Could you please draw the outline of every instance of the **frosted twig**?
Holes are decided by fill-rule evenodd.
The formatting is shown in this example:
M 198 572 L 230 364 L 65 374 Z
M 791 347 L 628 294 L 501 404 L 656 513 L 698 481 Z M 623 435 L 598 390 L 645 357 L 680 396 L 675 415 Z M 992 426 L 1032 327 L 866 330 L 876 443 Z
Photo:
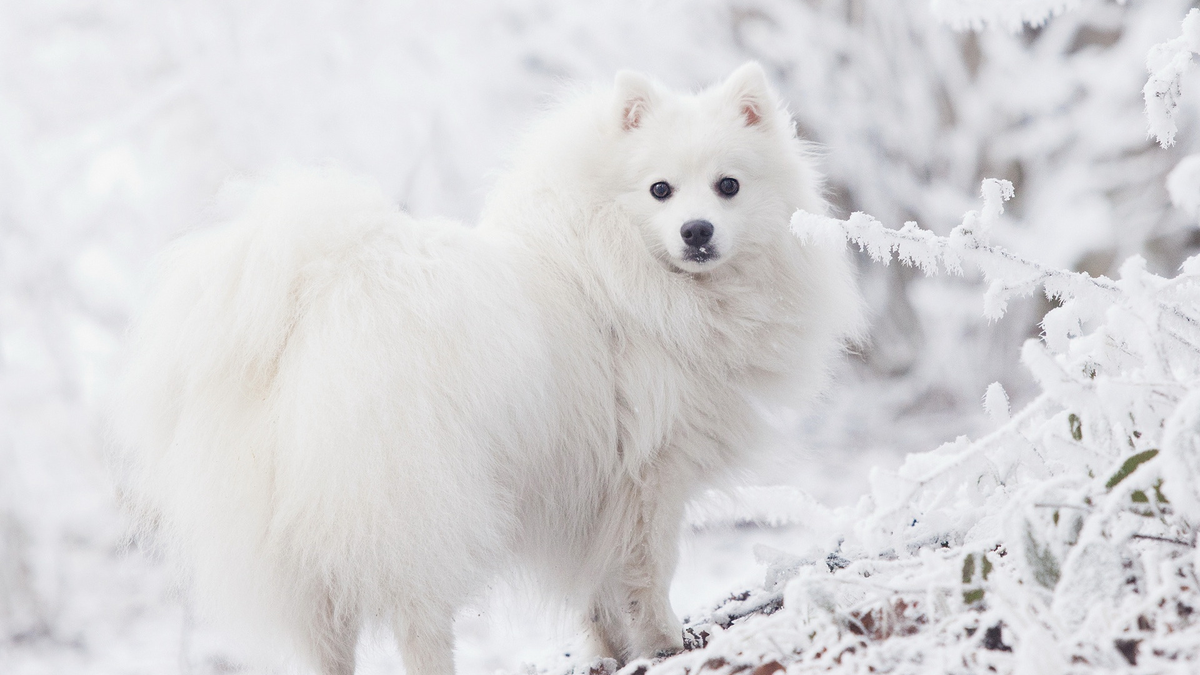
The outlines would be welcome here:
M 1140 534 L 1136 533 L 1131 535 L 1131 539 L 1148 540 L 1174 544 L 1191 548 L 1195 547 L 1195 543 L 1172 538 Z

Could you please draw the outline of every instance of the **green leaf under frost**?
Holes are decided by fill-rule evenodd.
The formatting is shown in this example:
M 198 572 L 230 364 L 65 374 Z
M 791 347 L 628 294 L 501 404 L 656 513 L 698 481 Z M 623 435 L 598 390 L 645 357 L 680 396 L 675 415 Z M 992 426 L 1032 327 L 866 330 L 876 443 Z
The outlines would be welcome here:
M 1143 463 L 1151 459 L 1157 455 L 1159 451 L 1156 449 L 1150 449 L 1135 455 L 1127 459 L 1116 472 L 1109 479 L 1106 484 L 1106 488 L 1111 489 L 1125 479 Z
M 971 585 L 974 580 L 976 570 L 975 553 L 969 553 L 963 558 L 962 581 L 964 585 Z M 976 587 L 963 589 L 963 600 L 965 604 L 971 604 L 981 601 L 985 594 L 985 589 Z M 993 567 L 986 554 L 980 554 L 980 568 L 982 581 L 986 581 Z
M 1164 480 L 1160 479 L 1152 486 L 1155 494 L 1156 501 L 1159 503 L 1169 503 L 1169 501 L 1161 491 L 1161 488 Z
M 1025 542 L 1026 557 L 1036 582 L 1046 588 L 1053 590 L 1060 578 L 1061 574 L 1058 562 L 1049 546 L 1040 546 L 1033 533 L 1031 524 L 1026 521 Z
M 1163 483 L 1162 479 L 1158 479 L 1152 487 L 1155 497 L 1156 502 L 1162 504 L 1166 504 L 1170 502 L 1161 491 Z M 1135 490 L 1131 495 L 1131 501 L 1135 503 L 1149 503 L 1149 499 L 1146 493 L 1142 490 Z
M 1072 438 L 1077 441 L 1082 441 L 1082 428 L 1081 419 L 1075 413 L 1071 413 L 1068 418 L 1069 427 Z

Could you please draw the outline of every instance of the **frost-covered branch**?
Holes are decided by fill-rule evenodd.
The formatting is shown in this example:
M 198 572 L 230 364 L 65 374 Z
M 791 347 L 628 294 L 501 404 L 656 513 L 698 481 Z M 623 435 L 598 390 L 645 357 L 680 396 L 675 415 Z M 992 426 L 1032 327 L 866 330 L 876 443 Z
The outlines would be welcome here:
M 1167 42 L 1156 45 L 1149 52 L 1146 63 L 1150 76 L 1143 90 L 1145 110 L 1149 123 L 1149 133 L 1165 148 L 1174 144 L 1177 130 L 1175 117 L 1181 92 L 1183 78 L 1194 66 L 1193 56 L 1200 54 L 1200 9 L 1192 9 L 1184 19 L 1180 36 Z
M 961 224 L 953 229 L 948 237 L 940 237 L 910 221 L 898 230 L 889 229 L 867 214 L 856 212 L 843 221 L 802 211 L 795 213 L 792 222 L 793 232 L 804 241 L 836 242 L 843 238 L 857 245 L 875 260 L 888 264 L 893 253 L 904 263 L 920 268 L 925 274 L 935 274 L 941 268 L 953 274 L 962 274 L 964 262 L 972 264 L 982 272 L 989 285 L 984 297 L 984 314 L 993 321 L 1004 316 L 1010 298 L 1032 294 L 1041 286 L 1049 299 L 1086 299 L 1087 319 L 1092 317 L 1121 294 L 1120 283 L 1103 276 L 1095 277 L 1082 273 L 1048 267 L 989 244 L 986 236 L 1003 212 L 1002 203 L 1013 196 L 1013 186 L 1006 180 L 986 179 L 982 183 L 983 209 L 966 213 Z M 1159 311 L 1168 315 L 1171 319 L 1193 327 L 1200 326 L 1200 313 L 1183 309 L 1187 306 L 1163 300 L 1155 303 Z M 1199 350 L 1200 343 L 1181 336 L 1181 340 Z
M 1040 286 L 1045 286 L 1049 295 L 1074 297 L 1083 295 L 1111 297 L 1115 289 L 1112 281 L 1104 277 L 1094 278 L 1084 274 L 1050 268 L 988 244 L 987 234 L 1003 212 L 1003 203 L 1014 195 L 1012 184 L 1007 180 L 985 179 L 981 190 L 984 202 L 982 210 L 968 212 L 960 225 L 954 228 L 948 237 L 939 237 L 927 230 L 920 229 L 915 222 L 908 222 L 898 230 L 888 229 L 871 216 L 856 211 L 846 222 L 802 211 L 793 216 L 792 229 L 802 240 L 840 241 L 843 237 L 867 252 L 874 260 L 888 264 L 893 253 L 904 263 L 920 268 L 925 274 L 935 274 L 940 267 L 953 274 L 962 274 L 964 260 L 981 269 L 989 285 L 985 298 L 985 316 L 994 320 L 1003 316 L 1010 298 L 1034 292 Z

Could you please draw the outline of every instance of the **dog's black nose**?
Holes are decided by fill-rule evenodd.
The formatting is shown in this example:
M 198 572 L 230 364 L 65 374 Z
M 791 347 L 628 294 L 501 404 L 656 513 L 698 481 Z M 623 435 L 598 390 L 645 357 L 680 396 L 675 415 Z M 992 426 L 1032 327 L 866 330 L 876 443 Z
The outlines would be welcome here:
M 685 223 L 681 229 L 681 236 L 686 245 L 693 247 L 699 247 L 708 243 L 712 238 L 714 229 L 712 224 L 705 220 L 692 220 Z

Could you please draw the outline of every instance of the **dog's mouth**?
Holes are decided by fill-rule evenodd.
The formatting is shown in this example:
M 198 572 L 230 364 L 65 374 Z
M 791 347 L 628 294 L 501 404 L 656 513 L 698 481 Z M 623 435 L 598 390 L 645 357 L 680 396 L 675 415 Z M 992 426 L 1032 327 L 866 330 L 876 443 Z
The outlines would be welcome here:
M 671 251 L 670 247 L 648 239 L 647 244 L 652 257 L 666 270 L 678 274 L 693 275 L 707 273 L 724 263 L 728 258 L 717 246 L 710 242 L 700 246 L 684 246 L 682 250 Z
M 689 247 L 683 252 L 682 259 L 691 262 L 699 264 L 704 264 L 719 259 L 719 255 L 715 247 L 710 245 L 703 245 L 698 247 Z
M 724 260 L 715 246 L 705 245 L 698 247 L 689 247 L 677 255 L 667 253 L 661 257 L 669 268 L 676 272 L 686 274 L 699 274 L 709 272 Z

